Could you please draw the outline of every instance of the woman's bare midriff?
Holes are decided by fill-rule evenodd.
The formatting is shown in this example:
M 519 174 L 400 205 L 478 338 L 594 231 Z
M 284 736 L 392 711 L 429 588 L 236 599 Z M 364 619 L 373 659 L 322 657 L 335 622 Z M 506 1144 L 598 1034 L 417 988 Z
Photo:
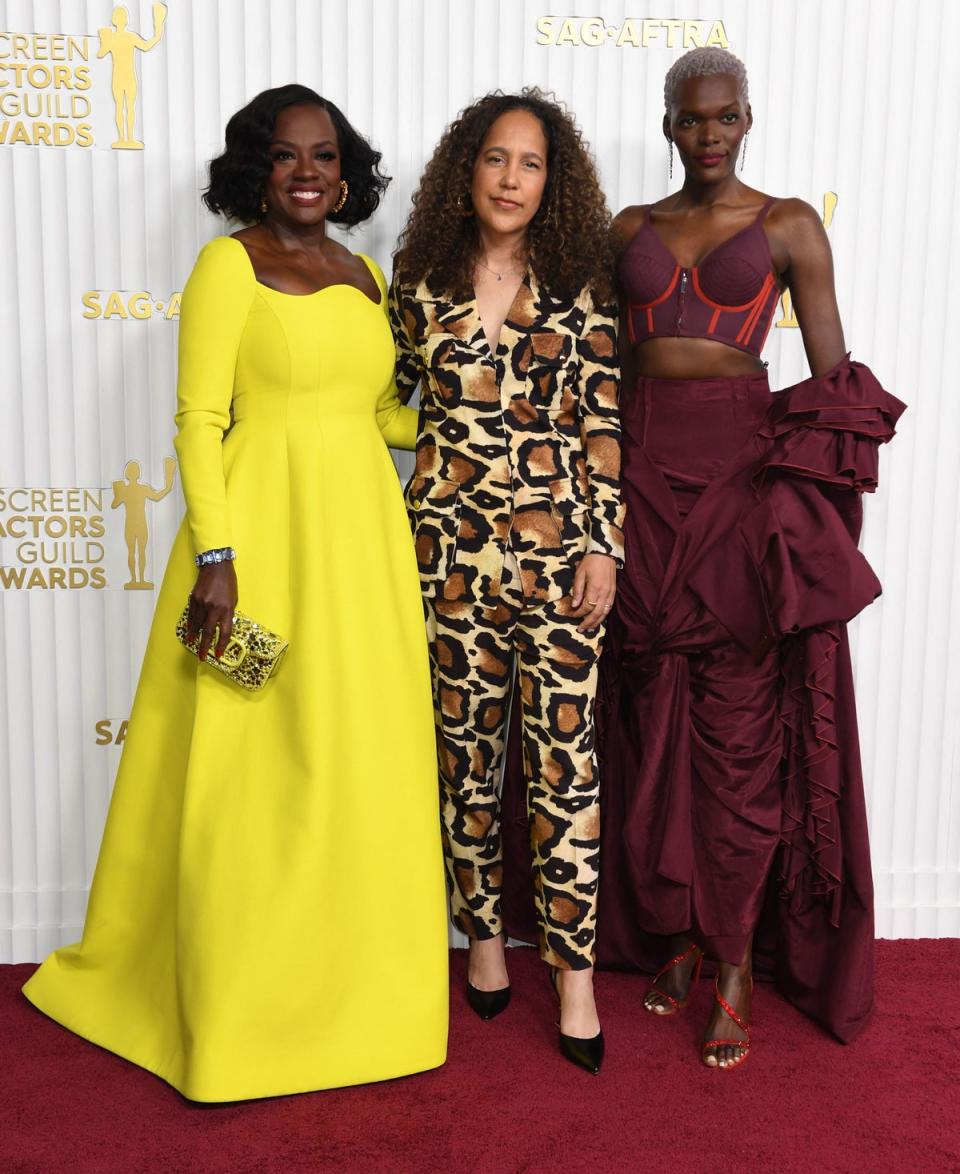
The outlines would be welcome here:
M 707 339 L 658 337 L 634 345 L 630 353 L 630 366 L 634 375 L 667 379 L 697 379 L 733 377 L 755 375 L 763 372 L 765 365 L 756 357 L 725 344 Z

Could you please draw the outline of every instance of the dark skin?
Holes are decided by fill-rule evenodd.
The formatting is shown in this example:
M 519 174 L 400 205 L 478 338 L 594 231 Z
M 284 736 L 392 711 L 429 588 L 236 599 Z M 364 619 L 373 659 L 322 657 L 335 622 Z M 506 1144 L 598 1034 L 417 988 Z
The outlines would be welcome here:
M 727 74 L 689 79 L 679 87 L 675 105 L 663 116 L 664 137 L 672 140 L 685 174 L 682 189 L 651 206 L 651 226 L 680 266 L 698 266 L 711 251 L 755 220 L 768 196 L 740 182 L 735 169 L 743 138 L 752 125 L 752 112 L 738 94 L 736 78 Z M 844 357 L 846 350 L 835 294 L 832 255 L 818 212 L 798 198 L 777 201 L 763 222 L 780 288 L 789 288 L 812 374 L 822 376 Z M 623 387 L 631 386 L 635 376 L 686 379 L 751 375 L 764 369 L 760 360 L 726 344 L 708 339 L 658 338 L 631 345 L 624 317 L 620 329 Z M 749 945 L 739 966 L 719 962 L 719 991 L 747 1023 L 751 1019 L 752 949 Z M 672 1014 L 674 1009 L 658 990 L 682 1002 L 687 996 L 697 952 L 659 978 L 644 1000 L 646 1008 L 656 1014 Z M 622 210 L 613 222 L 619 247 L 623 251 L 643 224 L 644 210 L 635 205 Z M 745 1033 L 715 1004 L 703 1038 L 745 1039 Z M 742 1061 L 746 1051 L 734 1043 L 704 1050 L 704 1060 L 709 1066 L 732 1067 Z M 669 956 L 679 955 L 692 944 L 692 938 L 680 934 L 672 941 Z
M 326 218 L 340 199 L 341 156 L 335 128 L 327 111 L 312 104 L 286 107 L 277 118 L 269 154 L 273 165 L 264 190 L 267 209 L 259 223 L 233 234 L 246 247 L 257 282 L 281 293 L 305 297 L 331 286 L 352 285 L 377 304 L 381 298 L 375 279 L 364 262 L 326 234 Z M 205 660 L 216 630 L 220 629 L 214 655 L 221 657 L 229 642 L 238 595 L 237 577 L 232 561 L 200 568 L 190 599 L 189 625 L 191 638 L 199 630 L 202 634 L 197 656 Z
M 663 117 L 664 136 L 672 141 L 686 175 L 681 190 L 651 206 L 652 227 L 679 264 L 688 268 L 701 263 L 708 253 L 754 220 L 769 196 L 742 183 L 734 172 L 743 137 L 752 124 L 752 114 L 738 97 L 736 78 L 725 75 L 689 79 L 679 88 L 677 105 Z M 780 286 L 790 290 L 811 371 L 816 376 L 826 373 L 846 352 L 834 287 L 832 253 L 818 213 L 803 200 L 778 199 L 763 223 Z M 630 346 L 624 322 L 620 334 L 625 387 L 636 374 L 659 378 L 700 378 L 751 375 L 763 368 L 759 360 L 720 342 L 704 339 L 660 338 Z M 623 209 L 613 222 L 620 249 L 625 248 L 642 225 L 644 212 L 638 205 Z M 717 163 L 700 163 L 704 156 L 718 158 Z

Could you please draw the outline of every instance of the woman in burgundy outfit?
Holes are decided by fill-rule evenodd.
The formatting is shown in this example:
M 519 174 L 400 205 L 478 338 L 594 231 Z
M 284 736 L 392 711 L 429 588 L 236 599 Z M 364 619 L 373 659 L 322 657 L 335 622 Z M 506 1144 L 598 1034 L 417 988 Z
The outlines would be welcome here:
M 668 959 L 643 1001 L 652 1014 L 670 1016 L 684 1008 L 704 955 L 717 964 L 716 995 L 703 1037 L 702 1059 L 710 1067 L 733 1068 L 749 1053 L 753 952 L 791 1000 L 846 1041 L 863 1025 L 872 999 L 872 894 L 866 824 L 845 624 L 879 593 L 879 583 L 858 549 L 862 492 L 875 489 L 879 444 L 890 439 L 903 406 L 846 353 L 827 238 L 816 211 L 798 199 L 773 199 L 744 185 L 734 171 L 752 123 L 744 65 L 724 50 L 701 49 L 680 57 L 666 76 L 664 134 L 686 172 L 682 190 L 650 206 L 628 207 L 617 217 L 623 375 L 623 491 L 627 507 L 626 558 L 601 670 L 602 835 L 599 960 L 620 967 Z M 760 353 L 782 290 L 789 288 L 813 377 L 771 397 Z

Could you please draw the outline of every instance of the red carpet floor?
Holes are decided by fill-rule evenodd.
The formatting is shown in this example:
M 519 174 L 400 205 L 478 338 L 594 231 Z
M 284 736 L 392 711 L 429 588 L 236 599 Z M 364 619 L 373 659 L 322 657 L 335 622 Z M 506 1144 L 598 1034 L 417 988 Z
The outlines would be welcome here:
M 710 997 L 705 982 L 680 1020 L 658 1021 L 638 1010 L 643 988 L 640 977 L 599 974 L 598 993 L 609 1053 L 601 1076 L 582 1074 L 560 1058 L 555 1046 L 554 1009 L 544 969 L 530 949 L 510 952 L 514 999 L 506 1014 L 487 1024 L 475 1018 L 462 999 L 465 953 L 454 951 L 450 1060 L 441 1070 L 384 1084 L 211 1108 L 195 1107 L 154 1077 L 71 1035 L 35 1011 L 18 993 L 32 966 L 0 967 L 0 1172 L 264 1172 L 318 1171 L 480 1174 L 640 1171 L 898 1172 L 960 1171 L 960 940 L 879 943 L 877 1007 L 872 1024 L 851 1047 L 837 1044 L 762 986 L 755 996 L 755 1047 L 745 1066 L 734 1072 L 709 1071 L 699 1064 L 695 1043 Z

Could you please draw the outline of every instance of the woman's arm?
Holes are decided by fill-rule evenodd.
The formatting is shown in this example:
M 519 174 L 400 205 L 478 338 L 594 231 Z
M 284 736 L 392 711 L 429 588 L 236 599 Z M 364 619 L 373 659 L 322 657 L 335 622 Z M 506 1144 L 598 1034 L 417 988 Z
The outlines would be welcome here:
M 588 552 L 605 554 L 621 561 L 623 552 L 622 530 L 624 511 L 621 499 L 619 480 L 620 468 L 619 373 L 616 307 L 595 306 L 591 299 L 583 331 L 577 341 L 580 429 L 592 503 Z
M 578 340 L 580 428 L 591 499 L 590 530 L 587 550 L 576 572 L 571 602 L 584 616 L 580 628 L 594 629 L 604 620 L 612 605 L 616 580 L 616 564 L 622 562 L 624 509 L 620 492 L 620 428 L 618 404 L 619 378 L 616 306 L 596 306 L 591 296 L 583 330 Z
M 798 199 L 790 199 L 777 206 L 771 216 L 771 228 L 782 239 L 787 255 L 787 265 L 781 274 L 789 290 L 801 332 L 811 373 L 817 378 L 835 366 L 847 354 L 835 291 L 832 255 L 828 239 L 819 216 L 811 206 Z
M 629 305 L 625 304 L 620 306 L 618 340 L 618 349 L 620 368 L 620 387 L 632 389 L 636 375 L 634 360 L 633 345 L 630 339 L 630 332 L 631 328 L 629 319 L 630 311 Z
M 630 308 L 625 300 L 621 300 L 619 324 L 619 354 L 621 377 L 621 387 L 632 388 L 636 376 L 629 318 Z M 630 206 L 625 208 L 614 218 L 612 226 L 615 256 L 619 259 L 621 255 L 642 225 L 645 212 L 643 206 Z M 612 280 L 616 280 L 616 275 L 612 275 Z
M 420 382 L 421 374 L 419 358 L 413 341 L 405 314 L 404 305 L 406 297 L 403 284 L 398 274 L 394 274 L 389 293 L 388 302 L 389 317 L 396 350 L 396 379 L 398 399 L 403 404 L 407 404 Z
M 186 502 L 188 523 L 196 553 L 232 546 L 231 526 L 227 506 L 222 450 L 223 434 L 229 426 L 237 353 L 255 288 L 252 269 L 240 243 L 222 236 L 203 248 L 182 295 L 179 332 L 177 434 L 175 441 Z M 217 656 L 227 647 L 237 595 L 236 578 L 232 561 L 202 567 L 191 595 L 190 632 L 204 631 L 198 655 L 205 659 L 215 627 L 220 626 Z
M 222 455 L 223 434 L 229 426 L 237 356 L 254 290 L 252 270 L 240 243 L 225 237 L 210 242 L 200 254 L 182 295 L 179 326 L 176 448 L 187 507 L 187 517 L 196 552 L 233 545 L 228 513 Z
M 376 410 L 377 422 L 385 443 L 392 448 L 410 451 L 415 450 L 419 427 L 419 414 L 417 410 L 401 403 L 396 385 L 391 381 L 379 398 Z
M 392 448 L 410 450 L 415 448 L 418 431 L 419 413 L 415 410 L 407 407 L 401 402 L 396 385 L 392 378 L 380 394 L 375 411 L 377 424 L 386 445 Z M 364 255 L 359 255 L 373 275 L 381 295 L 381 305 L 386 316 L 391 317 L 387 287 L 382 271 L 373 259 Z

